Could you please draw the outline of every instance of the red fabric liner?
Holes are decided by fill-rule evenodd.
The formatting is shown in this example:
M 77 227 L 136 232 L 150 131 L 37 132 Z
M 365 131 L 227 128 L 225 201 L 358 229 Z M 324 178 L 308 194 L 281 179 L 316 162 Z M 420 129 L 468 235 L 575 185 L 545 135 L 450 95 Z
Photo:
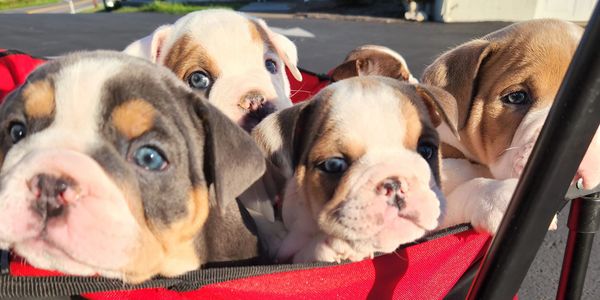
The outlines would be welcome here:
M 331 298 L 348 299 L 441 299 L 454 285 L 479 254 L 485 251 L 490 240 L 488 235 L 470 231 L 448 236 L 403 249 L 391 254 L 355 263 L 336 266 L 256 276 L 209 285 L 194 291 L 180 293 L 162 288 L 156 288 L 128 291 L 109 291 L 82 295 L 91 299 L 192 299 L 203 297 L 213 299 L 327 299 Z M 10 54 L 0 51 L 0 102 L 11 91 L 23 82 L 30 71 L 45 60 L 30 57 L 25 54 Z M 298 82 L 288 73 L 294 103 L 306 100 L 328 84 L 328 80 L 320 79 L 312 74 L 303 72 L 304 81 Z M 10 265 L 10 271 L 12 276 L 59 276 L 59 272 L 37 269 L 16 258 Z
M 112 291 L 97 293 L 83 294 L 87 298 L 97 300 L 120 299 L 243 299 L 247 300 L 256 299 L 408 299 L 442 299 L 454 285 L 478 255 L 485 251 L 490 240 L 488 235 L 469 231 L 444 237 L 420 244 L 377 258 L 349 264 L 264 275 L 209 285 L 193 291 L 179 293 L 162 288 L 146 289 L 134 291 Z

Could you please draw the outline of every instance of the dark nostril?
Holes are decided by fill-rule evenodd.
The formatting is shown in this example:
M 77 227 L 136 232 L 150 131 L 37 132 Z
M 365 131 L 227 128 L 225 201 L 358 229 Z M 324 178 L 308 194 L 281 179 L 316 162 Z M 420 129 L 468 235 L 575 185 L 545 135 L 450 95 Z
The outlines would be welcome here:
M 33 209 L 41 215 L 49 218 L 61 215 L 64 211 L 65 205 L 65 201 L 63 195 L 72 184 L 72 181 L 66 178 L 47 174 L 38 174 L 29 181 L 29 187 L 35 195 L 37 201 L 35 201 Z
M 386 196 L 390 196 L 396 193 L 400 190 L 401 186 L 400 182 L 398 179 L 392 178 L 388 178 L 382 182 L 382 188 L 385 193 Z

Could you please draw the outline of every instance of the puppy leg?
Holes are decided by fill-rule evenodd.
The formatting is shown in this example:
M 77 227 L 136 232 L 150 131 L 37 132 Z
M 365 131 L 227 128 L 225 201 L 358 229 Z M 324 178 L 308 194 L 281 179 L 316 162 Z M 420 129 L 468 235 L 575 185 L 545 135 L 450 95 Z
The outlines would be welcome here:
M 441 227 L 445 227 L 466 222 L 470 223 L 479 231 L 487 232 L 493 234 L 496 232 L 516 187 L 518 179 L 499 180 L 486 178 L 476 178 L 466 182 L 455 189 L 447 196 L 447 213 L 442 223 Z

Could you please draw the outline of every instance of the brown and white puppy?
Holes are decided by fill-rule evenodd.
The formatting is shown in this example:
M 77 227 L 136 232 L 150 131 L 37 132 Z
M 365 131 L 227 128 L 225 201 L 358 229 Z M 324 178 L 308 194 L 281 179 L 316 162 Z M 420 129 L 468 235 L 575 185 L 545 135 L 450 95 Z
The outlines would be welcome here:
M 198 268 L 206 262 L 254 258 L 258 251 L 257 239 L 246 223 L 234 198 L 261 176 L 265 168 L 262 154 L 248 135 L 214 107 L 193 92 L 167 69 L 118 52 L 99 51 L 73 54 L 46 63 L 32 73 L 25 84 L 10 95 L 0 108 L 0 249 L 12 249 L 34 266 L 79 275 L 99 274 L 133 283 L 145 280 L 155 275 L 174 276 Z
M 178 77 L 199 93 L 207 97 L 209 101 L 236 123 L 248 131 L 270 113 L 291 106 L 290 95 L 290 87 L 285 70 L 286 65 L 297 80 L 301 80 L 301 75 L 296 66 L 298 60 L 296 47 L 288 38 L 271 30 L 262 19 L 253 18 L 244 14 L 228 10 L 212 9 L 191 13 L 179 19 L 173 24 L 160 26 L 150 35 L 132 43 L 123 51 L 131 55 L 142 57 L 171 69 Z
M 454 96 L 455 101 L 443 105 L 457 108 L 459 119 L 458 126 L 459 138 L 455 137 L 446 126 L 438 127 L 445 157 L 466 158 L 487 168 L 492 178 L 503 181 L 479 179 L 460 188 L 456 197 L 449 196 L 448 222 L 472 221 L 485 230 L 495 232 L 514 189 L 530 154 L 582 35 L 583 29 L 572 23 L 556 20 L 533 20 L 514 24 L 492 33 L 459 46 L 443 54 L 424 71 L 422 82 L 444 88 Z M 597 135 L 574 179 L 582 179 L 584 188 L 590 188 L 600 184 L 600 139 Z M 459 202 L 457 206 L 453 205 L 454 197 Z M 458 211 L 469 207 L 470 212 Z M 486 195 L 477 200 L 478 195 Z
M 404 58 L 397 52 L 387 47 L 376 45 L 364 45 L 356 48 L 347 55 L 343 63 L 336 67 L 331 73 L 332 81 L 337 81 L 356 76 L 378 75 L 397 79 L 401 81 L 406 81 L 410 83 L 418 83 L 417 79 L 413 77 Z
M 334 83 L 322 90 L 311 100 L 273 114 L 256 127 L 252 134 L 274 164 L 279 167 L 288 179 L 283 196 L 282 218 L 288 232 L 278 251 L 278 260 L 299 262 L 320 261 L 360 260 L 371 256 L 376 252 L 392 252 L 401 244 L 413 241 L 436 227 L 443 212 L 445 200 L 440 191 L 438 136 L 435 128 L 445 116 L 441 116 L 436 109 L 438 99 L 451 96 L 439 88 L 423 85 L 411 85 L 380 76 L 353 77 Z

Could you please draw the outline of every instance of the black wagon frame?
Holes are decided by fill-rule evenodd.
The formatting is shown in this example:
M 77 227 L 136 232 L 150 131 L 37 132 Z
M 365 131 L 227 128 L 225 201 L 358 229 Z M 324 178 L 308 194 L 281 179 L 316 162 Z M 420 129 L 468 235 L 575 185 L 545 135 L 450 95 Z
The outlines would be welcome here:
M 571 181 L 599 125 L 600 119 L 600 5 L 597 4 L 561 85 L 549 114 L 512 198 L 498 231 L 481 263 L 468 271 L 445 299 L 499 299 L 511 299 L 518 291 L 543 241 L 549 225 L 556 213 L 570 201 L 570 212 L 568 222 L 569 231 L 556 299 L 581 299 L 582 292 L 595 234 L 600 230 L 600 186 L 590 190 L 583 190 L 571 185 Z

